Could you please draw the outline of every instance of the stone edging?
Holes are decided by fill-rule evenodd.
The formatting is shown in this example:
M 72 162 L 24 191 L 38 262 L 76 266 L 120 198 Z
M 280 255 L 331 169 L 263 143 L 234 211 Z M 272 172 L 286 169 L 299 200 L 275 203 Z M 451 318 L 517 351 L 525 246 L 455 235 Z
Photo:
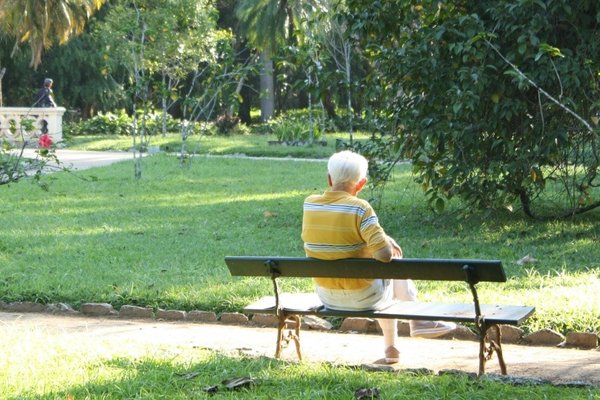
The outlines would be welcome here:
M 276 327 L 278 323 L 277 316 L 269 314 L 254 314 L 251 320 L 246 314 L 232 312 L 222 313 L 219 317 L 214 312 L 197 310 L 189 311 L 154 309 L 150 307 L 142 307 L 130 305 L 122 305 L 118 312 L 108 303 L 83 303 L 78 312 L 65 303 L 49 304 L 43 304 L 31 302 L 17 302 L 7 303 L 0 301 L 0 310 L 10 312 L 64 314 L 82 314 L 88 316 L 110 316 L 128 319 L 148 319 L 168 321 L 210 322 L 220 322 L 226 324 L 263 326 L 270 327 Z M 514 326 L 502 325 L 501 332 L 504 343 L 586 349 L 600 349 L 598 334 L 585 332 L 570 332 L 565 336 L 555 331 L 548 329 L 544 329 L 525 335 L 523 330 Z M 379 327 L 375 320 L 366 318 L 345 318 L 338 331 L 349 333 L 379 333 Z M 332 330 L 333 326 L 326 320 L 313 316 L 303 316 L 303 328 L 317 330 Z M 441 339 L 477 340 L 477 336 L 467 327 L 459 325 L 457 330 L 450 335 L 446 335 Z M 399 322 L 398 327 L 398 336 L 409 336 L 409 328 L 407 322 Z

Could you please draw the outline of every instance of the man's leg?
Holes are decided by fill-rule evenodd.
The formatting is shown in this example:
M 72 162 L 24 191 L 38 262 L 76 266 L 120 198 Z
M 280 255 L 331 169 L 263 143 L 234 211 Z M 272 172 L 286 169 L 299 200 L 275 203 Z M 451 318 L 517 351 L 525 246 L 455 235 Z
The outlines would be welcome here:
M 433 338 L 442 336 L 456 329 L 456 324 L 452 323 L 437 321 L 409 320 L 410 330 L 410 334 L 412 337 Z M 394 295 L 394 299 L 405 301 L 417 301 L 417 290 L 412 280 L 393 280 Z
M 385 363 L 391 364 L 399 362 L 399 351 L 396 346 L 397 332 L 397 319 L 377 319 L 378 322 L 383 334 L 384 342 L 385 359 Z

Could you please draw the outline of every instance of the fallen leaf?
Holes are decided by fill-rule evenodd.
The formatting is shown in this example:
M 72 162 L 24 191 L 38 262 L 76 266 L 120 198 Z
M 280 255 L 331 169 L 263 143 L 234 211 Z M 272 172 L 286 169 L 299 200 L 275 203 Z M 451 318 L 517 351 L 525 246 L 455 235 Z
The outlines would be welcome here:
M 208 386 L 203 388 L 203 391 L 207 393 L 213 395 L 211 394 L 216 394 L 219 390 L 218 386 L 214 385 L 216 386 Z
M 222 383 L 227 389 L 234 390 L 242 388 L 247 388 L 254 385 L 255 383 L 254 379 L 253 379 L 249 377 L 242 377 L 240 378 L 234 378 L 222 381 Z
M 517 261 L 517 264 L 520 265 L 531 264 L 537 262 L 537 259 L 529 255 L 527 255 Z
M 178 374 L 181 376 L 185 379 L 192 379 L 200 375 L 200 373 L 198 372 L 189 372 L 191 373 L 183 374 Z
M 378 388 L 363 388 L 356 390 L 354 395 L 356 400 L 378 399 L 379 399 L 380 392 Z

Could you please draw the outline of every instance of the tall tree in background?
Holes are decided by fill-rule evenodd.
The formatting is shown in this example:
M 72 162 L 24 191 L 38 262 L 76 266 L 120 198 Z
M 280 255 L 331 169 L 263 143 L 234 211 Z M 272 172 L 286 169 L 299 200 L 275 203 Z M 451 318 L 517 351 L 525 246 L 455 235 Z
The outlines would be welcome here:
M 106 0 L 2 0 L 0 4 L 0 28 L 15 39 L 15 50 L 19 45 L 28 43 L 31 49 L 31 56 L 30 67 L 37 68 L 42 61 L 43 50 L 49 48 L 55 43 L 64 44 L 73 36 L 82 32 L 87 21 L 93 13 L 99 9 Z
M 248 0 L 237 3 L 236 13 L 242 25 L 243 31 L 249 43 L 260 51 L 261 73 L 260 81 L 261 91 L 260 97 L 261 111 L 261 118 L 263 122 L 268 120 L 274 115 L 275 107 L 275 90 L 273 62 L 272 56 L 290 35 L 293 25 L 291 6 L 292 1 L 284 0 Z

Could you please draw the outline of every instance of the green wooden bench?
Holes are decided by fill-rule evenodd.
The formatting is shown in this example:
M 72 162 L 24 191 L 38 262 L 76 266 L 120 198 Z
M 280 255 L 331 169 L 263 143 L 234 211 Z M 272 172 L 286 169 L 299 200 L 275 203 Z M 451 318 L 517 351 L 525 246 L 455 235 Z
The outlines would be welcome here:
M 377 318 L 385 318 L 415 320 L 439 320 L 463 323 L 474 323 L 479 341 L 479 375 L 485 374 L 485 364 L 496 352 L 502 374 L 506 374 L 506 367 L 502 353 L 500 324 L 518 326 L 535 312 L 535 307 L 524 306 L 489 304 L 480 304 L 475 284 L 482 282 L 506 282 L 506 277 L 501 261 L 446 259 L 403 259 L 385 263 L 370 259 L 350 259 L 331 261 L 308 258 L 289 257 L 227 256 L 225 261 L 232 276 L 241 276 L 268 277 L 272 279 L 275 296 L 264 297 L 244 308 L 244 312 L 251 314 L 276 314 L 279 320 L 275 357 L 279 359 L 284 342 L 294 341 L 298 358 L 302 359 L 300 344 L 300 318 L 304 315 Z M 311 278 L 315 277 L 407 279 L 441 281 L 465 281 L 472 292 L 473 303 L 464 304 L 416 302 L 407 302 L 399 301 L 382 310 L 355 311 L 343 311 L 327 309 L 321 303 L 316 295 L 311 293 L 289 294 L 280 292 L 278 280 L 287 277 Z M 296 323 L 286 338 L 284 331 L 288 321 Z

